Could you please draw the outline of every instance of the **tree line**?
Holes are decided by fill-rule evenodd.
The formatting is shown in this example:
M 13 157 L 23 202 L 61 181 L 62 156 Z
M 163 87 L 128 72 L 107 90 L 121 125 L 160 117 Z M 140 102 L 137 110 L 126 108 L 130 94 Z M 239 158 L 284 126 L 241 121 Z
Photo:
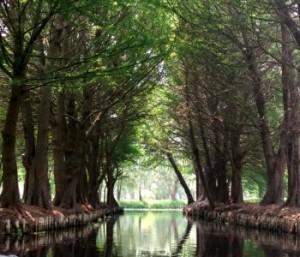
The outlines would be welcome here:
M 290 206 L 300 206 L 299 187 L 299 65 L 300 33 L 299 24 L 300 8 L 298 2 L 277 0 L 191 1 L 176 0 L 122 1 L 17 0 L 6 0 L 0 2 L 0 64 L 2 131 L 2 192 L 0 198 L 1 206 L 21 208 L 21 198 L 18 187 L 20 166 L 25 168 L 25 186 L 23 202 L 49 209 L 52 204 L 65 208 L 74 208 L 75 204 L 99 205 L 98 190 L 101 184 L 107 185 L 107 201 L 109 206 L 118 206 L 113 194 L 114 185 L 122 173 L 122 163 L 138 154 L 134 146 L 143 130 L 143 145 L 147 145 L 146 153 L 162 155 L 174 170 L 191 203 L 193 199 L 176 162 L 176 156 L 190 161 L 196 176 L 197 186 L 197 199 L 207 199 L 213 208 L 215 202 L 243 202 L 243 183 L 245 176 L 265 176 L 267 180 L 267 187 L 260 204 L 283 204 Z M 49 168 L 51 164 L 54 176 L 55 192 L 52 200 L 49 183 Z M 148 124 L 141 124 L 144 117 L 148 117 Z M 289 179 L 284 187 L 284 177 Z M 256 171 L 249 175 L 249 170 Z
M 114 184 L 120 175 L 120 164 L 135 154 L 134 145 L 136 126 L 147 111 L 144 104 L 147 100 L 147 95 L 160 78 L 158 67 L 167 51 L 168 45 L 165 27 L 160 24 L 160 19 L 164 19 L 162 11 L 154 20 L 152 14 L 154 10 L 153 3 L 140 1 L 111 1 L 25 0 L 5 0 L 0 3 L 0 50 L 1 111 L 3 115 L 2 128 L 2 192 L 0 198 L 1 206 L 22 209 L 22 202 L 44 208 L 51 208 L 52 204 L 66 209 L 75 208 L 77 204 L 91 205 L 95 207 L 99 205 L 98 189 L 101 184 L 107 184 L 107 205 L 118 206 L 113 194 Z M 24 167 L 25 171 L 24 195 L 20 196 L 18 185 L 20 167 Z M 55 188 L 54 199 L 51 199 L 49 179 L 49 165 L 53 171 Z
M 299 27 L 300 7 L 298 1 L 284 1 L 278 0 L 268 1 L 187 1 L 175 0 L 169 1 L 171 10 L 177 17 L 177 26 L 176 37 L 178 47 L 168 66 L 170 89 L 174 98 L 168 103 L 172 110 L 168 115 L 175 121 L 170 135 L 165 134 L 164 150 L 169 154 L 176 153 L 176 146 L 181 145 L 181 153 L 190 158 L 198 181 L 197 199 L 207 199 L 213 208 L 215 202 L 236 203 L 243 202 L 243 181 L 248 170 L 258 170 L 251 175 L 253 180 L 262 173 L 266 175 L 267 187 L 260 203 L 264 205 L 275 204 L 300 207 L 299 182 L 299 63 L 300 31 Z M 284 186 L 284 177 L 288 178 L 287 187 Z

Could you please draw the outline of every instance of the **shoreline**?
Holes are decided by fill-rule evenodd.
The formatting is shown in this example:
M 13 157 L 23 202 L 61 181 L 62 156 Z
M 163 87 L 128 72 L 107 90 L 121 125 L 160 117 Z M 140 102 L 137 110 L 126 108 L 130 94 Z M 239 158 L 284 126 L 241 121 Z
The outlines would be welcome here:
M 259 204 L 247 203 L 226 205 L 222 204 L 217 205 L 213 211 L 206 202 L 195 202 L 183 208 L 183 213 L 187 216 L 204 220 L 211 221 L 233 225 L 241 226 L 246 228 L 250 228 L 278 233 L 287 233 L 296 235 L 300 235 L 300 209 L 296 208 L 283 207 L 276 205 L 260 206 Z
M 53 209 L 48 211 L 32 206 L 26 206 L 24 211 L 25 215 L 21 215 L 17 212 L 13 210 L 1 208 L 0 211 L 0 234 L 4 235 L 19 234 L 32 234 L 36 233 L 45 232 L 55 231 L 68 228 L 85 226 L 86 225 L 97 221 L 107 216 L 115 214 L 120 214 L 124 212 L 124 208 L 117 207 L 111 208 L 107 207 L 96 209 L 89 210 L 85 209 L 85 210 L 76 211 Z

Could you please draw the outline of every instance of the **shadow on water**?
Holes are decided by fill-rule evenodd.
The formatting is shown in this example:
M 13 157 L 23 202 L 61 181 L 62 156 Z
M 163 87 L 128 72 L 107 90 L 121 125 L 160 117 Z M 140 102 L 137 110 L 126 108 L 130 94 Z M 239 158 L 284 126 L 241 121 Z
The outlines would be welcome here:
M 248 230 L 241 228 L 190 220 L 184 217 L 178 212 L 132 212 L 122 216 L 112 216 L 101 223 L 78 229 L 65 230 L 52 233 L 27 236 L 4 237 L 0 238 L 0 256 L 61 257 L 118 257 L 141 256 L 151 256 L 155 257 L 162 256 L 182 257 L 186 256 L 193 257 L 248 257 L 252 256 L 259 257 L 300 257 L 300 238 L 285 234 L 281 235 L 263 231 Z

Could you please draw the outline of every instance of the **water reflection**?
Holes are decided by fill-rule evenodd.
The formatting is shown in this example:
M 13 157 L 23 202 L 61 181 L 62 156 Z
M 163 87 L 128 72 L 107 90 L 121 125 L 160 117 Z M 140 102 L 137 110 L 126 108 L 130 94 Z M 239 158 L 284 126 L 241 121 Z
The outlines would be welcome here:
M 95 224 L 81 229 L 75 229 L 48 234 L 40 234 L 28 237 L 0 237 L 0 257 L 9 255 L 18 256 L 53 257 L 124 257 L 142 256 L 201 257 L 248 257 L 252 256 L 261 257 L 300 257 L 300 239 L 290 235 L 282 235 L 230 227 L 221 225 L 189 220 L 182 216 L 180 212 L 129 212 L 124 215 L 111 217 L 99 224 Z

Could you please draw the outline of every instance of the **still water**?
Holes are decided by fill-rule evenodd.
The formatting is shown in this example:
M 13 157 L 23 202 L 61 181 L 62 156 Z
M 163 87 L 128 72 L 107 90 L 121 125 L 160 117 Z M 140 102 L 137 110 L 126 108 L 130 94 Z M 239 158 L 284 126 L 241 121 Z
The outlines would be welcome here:
M 78 230 L 61 231 L 51 234 L 41 234 L 29 237 L 0 238 L 0 256 L 65 257 L 120 257 L 151 256 L 156 257 L 161 256 L 184 257 L 248 257 L 252 256 L 259 257 L 293 257 L 300 256 L 300 239 L 287 235 L 277 235 L 265 232 L 247 231 L 240 228 L 235 228 L 189 220 L 182 216 L 180 211 L 157 211 L 147 212 L 127 211 L 125 215 L 110 217 L 101 223 Z

